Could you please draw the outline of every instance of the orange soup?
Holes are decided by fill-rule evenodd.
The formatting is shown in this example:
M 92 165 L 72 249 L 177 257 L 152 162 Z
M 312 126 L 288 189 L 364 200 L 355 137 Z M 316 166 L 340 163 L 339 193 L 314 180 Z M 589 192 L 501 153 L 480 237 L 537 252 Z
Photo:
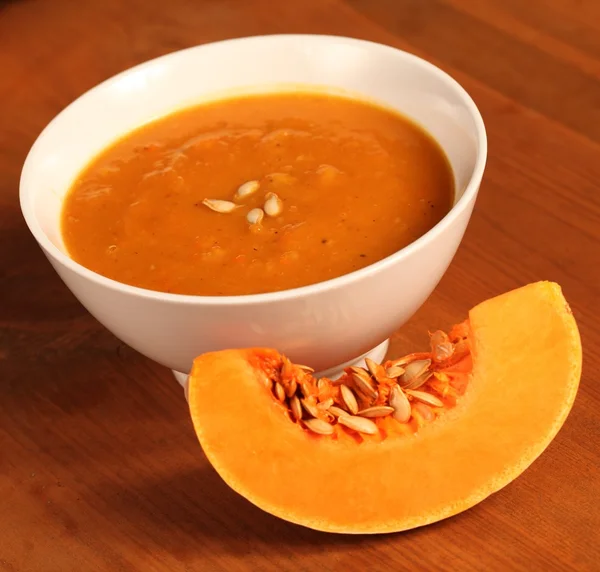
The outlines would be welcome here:
M 125 136 L 95 158 L 78 177 L 64 202 L 62 230 L 67 252 L 76 261 L 98 273 L 127 284 L 158 291 L 198 295 L 239 295 L 277 291 L 308 285 L 344 275 L 385 258 L 426 233 L 450 210 L 453 199 L 453 174 L 442 149 L 424 130 L 399 114 L 364 101 L 316 92 L 255 95 L 211 102 L 161 118 Z

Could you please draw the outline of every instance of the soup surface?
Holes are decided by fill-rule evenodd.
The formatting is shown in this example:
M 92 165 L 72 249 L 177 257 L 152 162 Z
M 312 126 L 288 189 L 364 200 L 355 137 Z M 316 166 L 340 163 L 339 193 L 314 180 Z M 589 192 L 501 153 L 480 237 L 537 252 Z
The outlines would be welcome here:
M 64 202 L 62 228 L 66 248 L 73 259 L 98 273 L 124 283 L 162 292 L 201 295 L 239 295 L 277 291 L 324 281 L 360 269 L 399 250 L 428 231 L 450 210 L 453 199 L 453 176 L 443 151 L 427 133 L 403 116 L 363 101 L 316 92 L 255 95 L 211 102 L 161 118 L 125 136 L 95 158 L 78 177 Z

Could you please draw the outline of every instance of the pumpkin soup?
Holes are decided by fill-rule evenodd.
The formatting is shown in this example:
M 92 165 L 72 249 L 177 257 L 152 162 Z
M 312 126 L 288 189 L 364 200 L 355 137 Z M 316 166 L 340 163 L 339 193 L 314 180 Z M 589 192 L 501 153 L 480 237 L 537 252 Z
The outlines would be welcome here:
M 254 95 L 210 102 L 159 119 L 125 136 L 100 154 L 81 173 L 64 199 L 62 233 L 69 256 L 89 269 L 120 282 L 157 291 L 197 295 L 239 295 L 278 291 L 303 286 L 341 276 L 383 259 L 428 232 L 450 209 L 453 198 L 453 175 L 443 151 L 433 139 L 417 125 L 397 113 L 364 101 L 324 93 L 310 92 Z

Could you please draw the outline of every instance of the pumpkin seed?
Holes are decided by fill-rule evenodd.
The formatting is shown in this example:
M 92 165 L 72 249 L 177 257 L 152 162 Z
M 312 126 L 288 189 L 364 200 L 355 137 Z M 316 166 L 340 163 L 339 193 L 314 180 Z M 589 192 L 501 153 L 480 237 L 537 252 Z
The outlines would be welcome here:
M 201 204 L 203 204 L 212 210 L 219 213 L 229 213 L 236 209 L 240 206 L 230 201 L 213 199 L 204 199 Z
M 409 382 L 405 384 L 401 384 L 404 389 L 409 389 L 413 390 L 417 389 L 423 385 L 429 380 L 432 375 L 431 371 L 425 371 L 422 375 L 414 378 Z
M 445 360 L 451 357 L 454 351 L 454 345 L 449 342 L 445 342 L 434 347 L 433 352 L 433 360 L 437 363 L 443 362 Z
M 277 216 L 282 213 L 283 207 L 283 203 L 277 194 L 270 192 L 265 195 L 264 212 L 269 216 L 273 217 Z
M 302 405 L 298 397 L 294 395 L 290 399 L 290 407 L 293 418 L 298 421 L 298 420 L 302 419 Z
M 253 180 L 245 183 L 240 186 L 237 190 L 234 196 L 235 199 L 242 199 L 256 192 L 260 188 L 260 184 L 257 180 Z
M 451 357 L 454 352 L 454 346 L 450 341 L 447 334 L 445 332 L 438 330 L 432 334 L 430 339 L 432 354 L 432 358 L 435 363 L 439 363 L 444 361 Z
M 365 363 L 367 367 L 368 370 L 372 376 L 376 378 L 377 376 L 379 364 L 378 364 L 373 360 L 370 358 L 366 357 L 365 359 Z
M 349 387 L 345 385 L 340 385 L 340 394 L 343 402 L 346 407 L 351 414 L 356 414 L 359 410 L 357 401 L 355 396 L 353 392 Z
M 301 403 L 304 408 L 311 417 L 318 417 L 320 412 L 315 405 L 308 401 L 308 399 L 301 399 Z
M 388 363 L 388 367 L 401 366 L 405 366 L 410 361 L 407 356 L 404 357 L 395 359 Z
M 393 365 L 403 366 L 403 367 L 415 361 L 419 360 L 423 360 L 430 359 L 430 352 L 415 352 L 393 360 L 388 363 L 388 367 L 395 366 Z
M 338 423 L 358 432 L 371 435 L 374 435 L 378 433 L 377 425 L 369 419 L 363 417 L 351 415 L 343 415 L 338 418 Z
M 370 374 L 365 368 L 356 366 L 352 366 L 349 368 L 351 374 L 355 374 L 361 376 L 369 381 L 371 378 Z
M 409 421 L 411 414 L 411 405 L 405 394 L 399 386 L 395 384 L 390 393 L 389 404 L 394 409 L 393 418 L 401 423 L 405 423 Z
M 394 379 L 401 376 L 405 373 L 405 369 L 400 366 L 396 365 L 393 365 L 386 370 L 386 374 L 389 378 Z
M 312 394 L 312 389 L 311 384 L 307 381 L 303 381 L 302 380 L 301 385 L 302 392 L 305 397 L 307 397 Z
M 407 384 L 415 378 L 420 376 L 427 371 L 431 364 L 431 360 L 430 359 L 426 360 L 416 360 L 410 363 L 406 366 L 404 374 L 402 375 L 401 382 L 403 384 Z
M 370 375 L 362 368 L 352 367 L 351 370 L 352 374 L 352 378 L 357 388 L 363 393 L 369 397 L 373 399 L 377 398 L 378 394 L 372 383 Z
M 336 417 L 338 417 L 342 415 L 346 415 L 349 413 L 348 412 L 336 406 L 332 406 L 327 410 L 331 413 Z
M 307 373 L 313 373 L 315 370 L 309 366 L 297 364 L 296 367 Z
M 357 415 L 368 418 L 385 417 L 395 412 L 394 408 L 390 406 L 374 406 L 362 410 L 357 413 Z
M 387 373 L 384 367 L 380 364 L 374 361 L 369 358 L 365 358 L 365 362 L 369 371 L 375 380 L 379 383 L 384 383 L 389 380 Z
M 421 402 L 434 407 L 443 407 L 444 403 L 437 397 L 433 395 L 423 391 L 419 391 L 408 389 L 404 390 L 408 395 Z
M 278 401 L 283 402 L 286 396 L 285 391 L 283 387 L 280 383 L 276 382 L 275 382 L 274 386 L 274 390 L 275 396 L 278 400 Z
M 304 425 L 310 430 L 315 433 L 323 435 L 331 435 L 334 431 L 334 427 L 330 424 L 320 419 L 313 419 L 303 420 Z
M 272 380 L 268 375 L 264 374 L 264 376 L 262 379 L 264 385 L 268 390 L 272 390 L 272 386 L 273 382 Z
M 296 393 L 297 389 L 297 383 L 295 379 L 291 379 L 286 385 L 285 390 L 286 395 L 289 399 L 290 398 Z
M 331 398 L 329 398 L 317 404 L 317 406 L 316 406 L 319 410 L 324 411 L 328 410 L 334 404 L 334 400 Z
M 254 208 L 249 211 L 246 216 L 247 221 L 252 225 L 256 224 L 260 225 L 264 217 L 264 211 L 259 208 Z

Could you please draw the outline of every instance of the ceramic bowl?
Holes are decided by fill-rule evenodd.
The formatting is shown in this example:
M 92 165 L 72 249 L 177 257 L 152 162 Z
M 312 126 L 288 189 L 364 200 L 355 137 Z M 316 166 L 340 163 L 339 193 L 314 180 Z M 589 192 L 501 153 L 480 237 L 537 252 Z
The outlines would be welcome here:
M 343 365 L 357 362 L 369 352 L 375 359 L 383 357 L 388 337 L 412 315 L 430 295 L 453 258 L 468 223 L 483 174 L 487 151 L 484 124 L 475 103 L 458 83 L 435 66 L 411 54 L 383 45 L 349 38 L 307 35 L 283 35 L 244 38 L 203 45 L 166 55 L 123 72 L 90 90 L 61 112 L 41 133 L 25 161 L 20 184 L 21 207 L 29 228 L 60 277 L 89 312 L 121 340 L 158 363 L 185 374 L 198 354 L 226 348 L 260 346 L 276 347 L 294 360 L 335 376 Z M 381 261 L 342 277 L 305 287 L 275 293 L 229 297 L 186 296 L 150 291 L 116 282 L 83 267 L 68 256 L 61 237 L 60 220 L 62 201 L 75 178 L 92 158 L 119 137 L 149 121 L 189 105 L 228 94 L 292 89 L 300 84 L 341 91 L 380 102 L 412 118 L 433 135 L 445 151 L 453 169 L 457 192 L 454 208 L 432 229 L 413 243 Z

